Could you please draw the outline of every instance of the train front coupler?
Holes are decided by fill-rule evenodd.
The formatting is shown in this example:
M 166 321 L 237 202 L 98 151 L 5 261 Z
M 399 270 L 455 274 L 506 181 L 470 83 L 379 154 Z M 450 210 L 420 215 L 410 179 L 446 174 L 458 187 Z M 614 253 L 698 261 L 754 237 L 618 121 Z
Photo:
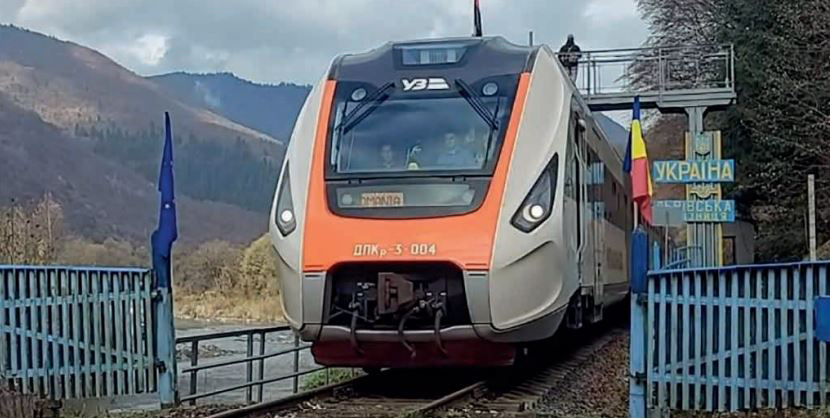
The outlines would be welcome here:
M 442 321 L 447 315 L 447 295 L 445 291 L 435 292 L 430 290 L 416 279 L 400 274 L 383 272 L 378 274 L 375 282 L 359 282 L 351 295 L 348 312 L 351 317 L 350 324 L 350 339 L 352 347 L 358 353 L 362 352 L 357 336 L 357 329 L 360 324 L 368 325 L 373 329 L 395 329 L 400 342 L 411 354 L 413 358 L 416 354 L 414 346 L 407 341 L 405 334 L 408 325 L 415 324 L 419 328 L 429 327 L 434 330 L 436 343 L 441 353 L 447 355 L 440 334 Z

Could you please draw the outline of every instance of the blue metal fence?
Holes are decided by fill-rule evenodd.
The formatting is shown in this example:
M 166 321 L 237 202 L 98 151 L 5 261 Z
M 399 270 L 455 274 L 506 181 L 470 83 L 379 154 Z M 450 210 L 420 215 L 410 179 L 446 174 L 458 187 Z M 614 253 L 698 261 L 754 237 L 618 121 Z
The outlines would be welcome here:
M 74 398 L 106 397 L 144 393 L 156 391 L 155 349 L 153 326 L 153 275 L 150 269 L 135 269 L 11 266 L 0 266 L 0 378 L 21 392 L 32 393 L 55 400 Z
M 755 265 L 705 269 L 669 270 L 648 273 L 643 291 L 632 298 L 632 394 L 636 385 L 644 389 L 643 409 L 661 413 L 673 410 L 720 411 L 750 410 L 762 408 L 809 407 L 828 404 L 828 378 L 830 371 L 826 343 L 815 338 L 816 322 L 827 321 L 828 314 L 815 308 L 816 302 L 829 292 L 828 272 L 829 262 L 769 265 Z M 632 416 L 644 416 L 646 412 L 632 402 Z

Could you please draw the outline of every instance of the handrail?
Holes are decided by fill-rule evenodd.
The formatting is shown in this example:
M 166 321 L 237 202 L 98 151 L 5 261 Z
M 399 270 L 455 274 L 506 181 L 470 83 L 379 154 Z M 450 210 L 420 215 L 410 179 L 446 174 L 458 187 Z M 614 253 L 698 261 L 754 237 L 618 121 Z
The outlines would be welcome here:
M 310 347 L 307 345 L 302 346 L 271 353 L 238 359 L 229 360 L 221 362 L 211 363 L 199 366 L 185 368 L 180 371 L 183 373 L 205 370 L 215 368 L 255 361 L 276 357 L 297 351 L 301 351 L 309 348 Z
M 142 267 L 119 267 L 97 266 L 81 266 L 59 265 L 48 265 L 44 266 L 30 265 L 22 265 L 0 264 L 0 270 L 24 270 L 29 271 L 33 270 L 38 271 L 63 270 L 75 272 L 95 272 L 100 274 L 115 273 L 144 273 L 150 271 L 150 268 Z
M 735 96 L 734 46 L 730 44 L 702 44 L 700 45 L 672 45 L 635 48 L 592 50 L 582 51 L 578 63 L 578 77 L 574 82 L 582 93 L 589 100 L 607 100 L 607 95 L 622 96 L 635 95 L 656 95 L 660 103 L 672 94 L 703 94 L 714 93 L 707 99 L 717 101 L 730 99 L 722 95 Z M 633 68 L 639 69 L 637 79 L 630 73 Z M 571 55 L 573 53 L 556 53 L 556 56 Z
M 253 333 L 261 333 L 263 332 L 268 333 L 290 331 L 291 327 L 287 326 L 279 326 L 256 328 L 250 328 L 233 331 L 228 331 L 180 337 L 176 337 L 176 344 L 180 344 L 189 343 L 197 340 L 200 341 L 207 341 L 247 335 Z
M 296 394 L 299 390 L 299 377 L 326 368 L 320 367 L 300 371 L 299 364 L 300 359 L 299 352 L 310 349 L 310 345 L 301 345 L 298 336 L 294 335 L 294 346 L 290 348 L 271 353 L 265 353 L 266 338 L 267 334 L 290 332 L 290 326 L 274 326 L 210 333 L 176 338 L 176 344 L 190 344 L 190 367 L 183 368 L 180 373 L 189 374 L 189 394 L 179 398 L 179 402 L 189 402 L 192 406 L 199 399 L 239 390 L 246 389 L 245 400 L 248 404 L 263 401 L 264 385 L 289 379 L 293 379 L 293 389 Z M 238 358 L 205 364 L 199 364 L 199 343 L 237 337 L 246 337 L 247 343 L 247 352 L 245 358 Z M 231 366 L 245 364 L 244 382 L 212 390 L 208 392 L 198 393 L 198 373 L 205 370 Z M 269 378 L 265 378 L 265 363 L 267 359 L 293 354 L 293 372 Z M 257 336 L 259 353 L 254 356 L 254 348 L 255 336 Z M 254 388 L 256 388 L 256 397 L 254 397 Z
M 666 50 L 689 49 L 696 49 L 717 47 L 718 48 L 725 48 L 730 46 L 733 44 L 725 43 L 704 43 L 702 44 L 680 44 L 660 46 L 637 47 L 629 48 L 599 49 L 580 51 L 584 54 L 589 53 L 599 53 L 622 52 L 630 52 L 645 51 L 661 49 Z M 560 53 L 556 52 L 557 56 Z
M 213 391 L 201 394 L 191 395 L 181 398 L 181 402 L 194 401 L 197 399 L 213 396 L 231 391 L 248 388 L 259 385 L 263 385 L 298 377 L 318 371 L 326 369 L 328 367 L 323 366 L 278 377 L 253 381 L 225 388 L 221 388 Z

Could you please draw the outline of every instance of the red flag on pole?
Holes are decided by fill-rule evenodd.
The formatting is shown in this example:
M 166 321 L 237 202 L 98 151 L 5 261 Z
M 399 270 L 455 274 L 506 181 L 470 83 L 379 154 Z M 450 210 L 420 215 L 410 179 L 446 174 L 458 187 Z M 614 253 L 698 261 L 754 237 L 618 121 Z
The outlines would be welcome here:
M 647 156 L 646 147 L 642 132 L 642 128 L 640 122 L 640 103 L 639 96 L 635 96 L 633 107 L 633 111 L 630 134 L 623 169 L 630 174 L 632 189 L 632 197 L 638 208 L 644 222 L 651 225 L 652 223 L 651 198 L 653 194 L 653 187 L 649 170 L 649 161 Z
M 474 0 L 474 32 L 473 36 L 477 37 L 481 37 L 482 35 L 481 13 L 480 10 L 479 0 Z

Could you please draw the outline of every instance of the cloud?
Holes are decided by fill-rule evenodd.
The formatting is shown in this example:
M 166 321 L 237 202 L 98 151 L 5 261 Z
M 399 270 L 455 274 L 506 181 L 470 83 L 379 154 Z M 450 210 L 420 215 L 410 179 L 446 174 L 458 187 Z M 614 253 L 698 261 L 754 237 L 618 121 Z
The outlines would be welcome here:
M 583 13 L 583 16 L 598 24 L 607 24 L 622 21 L 626 21 L 638 19 L 637 9 L 631 0 L 587 0 Z
M 134 59 L 139 61 L 142 65 L 151 66 L 157 66 L 165 56 L 168 50 L 168 38 L 162 35 L 152 34 L 145 34 L 136 39 L 134 43 L 125 46 L 123 52 L 132 55 Z
M 365 51 L 392 40 L 469 35 L 472 31 L 471 0 L 234 0 L 83 0 L 83 6 L 63 0 L 0 0 L 0 20 L 52 35 L 98 49 L 139 74 L 155 74 L 178 70 L 202 72 L 231 71 L 245 78 L 263 82 L 292 81 L 311 84 L 322 75 L 333 58 L 340 53 Z M 567 33 L 574 33 L 577 41 L 584 49 L 638 46 L 646 36 L 646 28 L 636 15 L 635 0 L 481 0 L 485 34 L 500 34 L 517 43 L 526 43 L 528 31 L 533 29 L 536 41 L 560 45 Z

